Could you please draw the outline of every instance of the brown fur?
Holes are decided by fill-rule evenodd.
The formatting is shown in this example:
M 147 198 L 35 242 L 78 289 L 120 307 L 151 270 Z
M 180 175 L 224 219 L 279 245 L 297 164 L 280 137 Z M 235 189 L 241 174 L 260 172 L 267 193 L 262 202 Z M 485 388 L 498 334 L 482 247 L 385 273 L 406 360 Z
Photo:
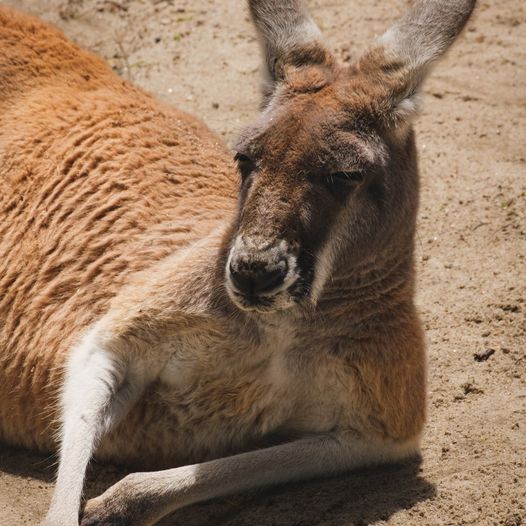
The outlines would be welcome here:
M 39 22 L 2 7 L 2 36 L 9 44 L 11 32 L 27 31 L 40 46 L 44 33 L 50 55 L 39 55 L 43 66 L 13 74 L 10 64 L 3 66 L 0 77 L 24 87 L 26 75 L 36 75 L 35 89 L 23 90 L 24 104 L 7 88 L 0 99 L 5 112 L 2 121 L 2 252 L 6 254 L 2 274 L 1 331 L 3 381 L 0 394 L 2 437 L 8 442 L 47 450 L 52 448 L 56 417 L 48 412 L 55 407 L 64 356 L 89 324 L 107 310 L 110 300 L 130 276 L 210 231 L 234 206 L 235 177 L 230 154 L 221 146 L 219 140 L 194 119 L 161 104 L 113 74 L 98 59 L 65 41 L 60 33 Z M 273 216 L 271 221 L 259 210 L 244 209 L 246 214 L 260 220 L 254 229 L 288 225 L 298 209 L 313 200 L 293 177 L 282 178 L 280 172 L 303 174 L 312 164 L 312 134 L 298 135 L 297 126 L 317 132 L 327 120 L 335 129 L 344 118 L 357 122 L 354 112 L 374 122 L 382 111 L 377 79 L 357 75 L 356 69 L 336 70 L 331 62 L 321 68 L 291 69 L 284 98 L 290 99 L 290 108 L 266 135 L 269 140 L 260 148 L 279 191 L 289 196 L 288 211 L 277 224 L 270 196 L 265 192 L 265 206 Z M 366 301 L 376 294 L 381 302 L 371 312 L 367 334 L 382 328 L 380 341 L 371 341 L 350 372 L 365 383 L 360 395 L 380 432 L 399 439 L 417 435 L 423 423 L 423 404 L 422 345 L 412 302 L 412 263 L 408 261 L 394 291 L 370 291 Z M 405 326 L 401 341 L 410 336 L 415 345 L 403 344 L 404 353 L 416 352 L 413 367 L 381 352 L 386 342 L 396 350 L 392 337 Z M 331 202 L 323 212 L 321 195 L 314 198 L 324 222 L 315 226 L 325 231 L 308 233 L 320 246 L 331 225 Z M 346 326 L 354 324 L 342 284 L 335 313 L 344 316 Z M 12 63 L 29 62 L 32 40 L 10 57 Z M 334 298 L 321 298 L 320 306 L 327 304 L 334 319 Z M 169 297 L 169 291 L 148 291 L 151 298 Z M 399 223 L 410 228 L 409 239 L 415 227 L 402 216 Z M 289 150 L 289 136 L 297 137 L 293 156 Z M 392 333 L 384 328 L 390 317 L 396 322 Z M 401 367 L 408 372 L 393 376 L 393 367 Z M 168 279 L 154 286 L 171 287 L 173 282 Z M 130 322 L 141 327 L 145 323 L 140 317 Z M 408 382 L 414 384 L 414 394 L 407 393 Z M 338 357 L 354 364 L 355 356 Z M 402 320 L 399 314 L 402 306 L 408 312 Z M 387 370 L 390 381 L 377 374 Z M 317 338 L 327 337 L 316 327 Z M 287 165 L 280 162 L 286 150 Z M 140 315 L 153 317 L 146 309 Z
M 0 437 L 7 442 L 45 450 L 56 447 L 52 438 L 58 422 L 54 413 L 65 355 L 89 324 L 107 310 L 109 302 L 129 276 L 206 233 L 234 207 L 236 178 L 229 151 L 198 120 L 164 105 L 114 75 L 102 61 L 65 40 L 61 33 L 33 18 L 1 6 L 0 11 L 0 159 L 0 378 Z

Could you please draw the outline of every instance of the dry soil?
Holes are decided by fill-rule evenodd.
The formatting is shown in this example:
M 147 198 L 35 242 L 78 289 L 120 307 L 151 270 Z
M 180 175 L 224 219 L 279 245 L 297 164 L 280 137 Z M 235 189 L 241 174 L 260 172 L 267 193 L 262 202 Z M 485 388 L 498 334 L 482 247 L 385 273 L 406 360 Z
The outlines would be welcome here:
M 526 2 L 522 0 L 481 0 L 464 34 L 426 86 L 425 106 L 417 127 L 422 179 L 422 194 L 418 235 L 418 303 L 427 330 L 429 357 L 429 419 L 423 445 L 423 463 L 364 471 L 335 479 L 299 484 L 198 505 L 178 512 L 162 524 L 193 526 L 322 526 L 378 524 L 400 525 L 493 525 L 518 526 L 526 523 L 526 355 Z M 116 71 L 165 100 L 200 116 L 228 142 L 258 112 L 258 49 L 243 0 L 7 0 L 8 4 L 24 9 L 60 26 L 71 39 L 105 57 Z M 43 517 L 51 495 L 54 459 L 0 447 L 0 525 L 34 525 Z M 407 5 L 407 0 L 310 0 L 312 11 L 338 56 L 345 61 L 353 60 L 374 37 L 382 32 Z M 118 468 L 95 466 L 90 476 L 88 495 L 95 495 L 124 473 Z

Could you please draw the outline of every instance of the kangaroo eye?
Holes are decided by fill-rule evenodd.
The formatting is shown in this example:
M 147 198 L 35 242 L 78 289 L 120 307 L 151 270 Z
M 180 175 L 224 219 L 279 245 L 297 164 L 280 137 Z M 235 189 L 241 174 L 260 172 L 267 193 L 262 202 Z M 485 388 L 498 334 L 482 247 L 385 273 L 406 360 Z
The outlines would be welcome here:
M 255 162 L 251 158 L 244 154 L 237 152 L 234 159 L 237 163 L 243 180 L 248 177 L 255 167 Z
M 235 161 L 239 163 L 252 162 L 252 160 L 246 155 L 238 152 L 238 153 L 235 154 L 234 159 Z
M 361 171 L 343 171 L 341 172 L 336 172 L 332 173 L 329 177 L 329 182 L 333 184 L 344 183 L 358 183 L 364 180 L 364 173 Z

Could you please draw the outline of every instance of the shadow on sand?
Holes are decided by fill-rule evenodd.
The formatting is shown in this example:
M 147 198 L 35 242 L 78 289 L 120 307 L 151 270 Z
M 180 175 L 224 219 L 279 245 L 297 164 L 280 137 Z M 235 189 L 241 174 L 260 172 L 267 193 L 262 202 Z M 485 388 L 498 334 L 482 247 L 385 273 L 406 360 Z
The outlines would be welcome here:
M 165 526 L 273 526 L 363 526 L 387 519 L 400 510 L 410 508 L 416 504 L 434 497 L 436 493 L 435 487 L 419 475 L 421 471 L 420 462 L 416 461 L 400 465 L 362 470 L 340 477 L 282 486 L 269 490 L 256 492 L 201 504 L 180 510 L 158 524 Z
M 280 486 L 269 490 L 247 493 L 196 505 L 180 510 L 158 524 L 164 526 L 363 526 L 388 519 L 399 510 L 410 508 L 420 502 L 433 498 L 436 493 L 435 487 L 421 476 L 420 462 L 415 461 L 404 464 L 357 471 L 341 477 Z M 30 477 L 48 483 L 53 482 L 55 470 L 55 457 L 45 456 L 0 445 L 0 470 L 21 477 Z M 127 474 L 124 469 L 112 466 L 94 465 L 89 474 L 85 492 L 89 498 L 101 493 L 108 487 Z

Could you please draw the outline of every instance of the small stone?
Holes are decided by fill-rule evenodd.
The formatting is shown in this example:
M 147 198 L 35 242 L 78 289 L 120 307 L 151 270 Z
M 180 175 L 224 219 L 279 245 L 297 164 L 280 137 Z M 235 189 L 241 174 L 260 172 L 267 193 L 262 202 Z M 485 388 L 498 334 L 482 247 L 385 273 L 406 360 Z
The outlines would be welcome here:
M 489 348 L 485 350 L 480 352 L 475 353 L 474 356 L 475 361 L 480 362 L 486 361 L 496 352 L 495 349 L 493 349 Z
M 471 382 L 467 382 L 461 386 L 463 390 L 464 395 L 471 394 L 481 394 L 485 392 L 482 389 L 478 388 L 473 384 Z

